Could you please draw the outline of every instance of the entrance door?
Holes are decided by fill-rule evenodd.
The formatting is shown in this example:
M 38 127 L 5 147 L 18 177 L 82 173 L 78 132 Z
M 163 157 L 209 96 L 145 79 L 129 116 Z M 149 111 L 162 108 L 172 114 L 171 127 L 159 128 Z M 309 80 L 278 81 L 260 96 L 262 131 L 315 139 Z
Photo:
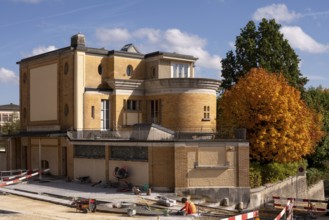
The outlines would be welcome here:
M 152 185 L 156 187 L 162 187 L 171 189 L 174 188 L 175 181 L 174 162 L 174 148 L 172 147 L 154 147 L 152 150 L 152 160 L 153 164 L 152 171 Z

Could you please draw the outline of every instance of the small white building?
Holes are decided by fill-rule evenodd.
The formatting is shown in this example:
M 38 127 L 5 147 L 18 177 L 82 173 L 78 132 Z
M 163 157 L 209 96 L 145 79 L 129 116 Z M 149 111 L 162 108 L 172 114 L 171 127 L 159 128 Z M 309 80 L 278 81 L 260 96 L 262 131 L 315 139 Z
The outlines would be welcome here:
M 0 105 L 0 133 L 2 133 L 2 129 L 3 125 L 4 125 L 9 122 L 14 122 L 20 119 L 20 109 L 19 105 L 18 105 L 11 103 L 10 104 L 2 105 Z

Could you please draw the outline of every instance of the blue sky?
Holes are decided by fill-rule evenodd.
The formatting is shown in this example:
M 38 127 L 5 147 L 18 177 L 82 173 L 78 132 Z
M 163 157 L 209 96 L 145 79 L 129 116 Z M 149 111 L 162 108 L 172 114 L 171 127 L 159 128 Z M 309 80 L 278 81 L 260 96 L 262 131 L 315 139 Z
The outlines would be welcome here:
M 86 43 L 88 47 L 112 49 L 118 50 L 127 43 L 134 43 L 142 53 L 158 51 L 176 52 L 195 56 L 199 58 L 196 64 L 196 77 L 203 77 L 220 79 L 221 71 L 220 61 L 230 49 L 234 49 L 235 38 L 240 34 L 240 30 L 251 20 L 257 22 L 264 17 L 268 19 L 273 18 L 282 25 L 281 31 L 301 60 L 300 67 L 302 74 L 310 80 L 306 87 L 323 85 L 321 86 L 329 89 L 329 78 L 327 74 L 329 70 L 329 0 L 323 0 L 310 1 L 306 0 L 265 1 L 257 0 L 128 0 L 0 0 L 0 105 L 11 103 L 19 104 L 18 67 L 16 62 L 24 58 L 70 45 L 70 36 L 80 32 L 86 36 Z

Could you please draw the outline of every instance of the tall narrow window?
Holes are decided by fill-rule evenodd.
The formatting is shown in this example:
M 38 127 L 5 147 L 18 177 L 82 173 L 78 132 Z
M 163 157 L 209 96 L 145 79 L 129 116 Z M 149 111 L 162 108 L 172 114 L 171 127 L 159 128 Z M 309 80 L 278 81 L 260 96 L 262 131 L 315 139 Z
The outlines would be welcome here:
M 151 112 L 151 123 L 161 124 L 160 123 L 160 116 L 159 118 L 160 113 L 159 108 L 160 110 L 160 100 L 151 100 L 150 104 L 151 104 L 150 108 Z
M 91 116 L 94 120 L 95 116 L 95 107 L 93 105 L 91 108 Z
M 109 121 L 110 123 L 109 112 L 109 100 L 101 100 L 101 130 L 106 130 L 110 129 L 110 125 Z

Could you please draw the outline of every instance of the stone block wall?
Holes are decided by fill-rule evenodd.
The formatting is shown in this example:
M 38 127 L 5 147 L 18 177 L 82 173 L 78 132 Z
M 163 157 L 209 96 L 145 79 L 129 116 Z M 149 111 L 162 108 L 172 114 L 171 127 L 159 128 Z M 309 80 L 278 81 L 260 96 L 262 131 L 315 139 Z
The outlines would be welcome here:
M 273 201 L 273 196 L 280 196 L 278 197 L 292 198 L 313 199 L 324 200 L 325 199 L 324 192 L 324 186 L 322 181 L 310 187 L 307 187 L 306 176 L 300 176 L 298 177 L 290 177 L 283 181 L 274 184 L 270 184 L 260 187 L 251 190 L 250 195 L 250 202 L 248 205 L 248 209 L 256 209 L 264 205 Z

